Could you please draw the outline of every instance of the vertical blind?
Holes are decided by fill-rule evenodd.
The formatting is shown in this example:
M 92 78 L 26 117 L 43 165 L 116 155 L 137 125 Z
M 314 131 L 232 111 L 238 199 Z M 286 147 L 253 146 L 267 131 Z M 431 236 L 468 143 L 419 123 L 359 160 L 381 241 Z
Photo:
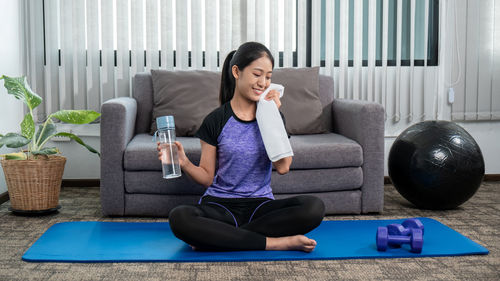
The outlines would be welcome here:
M 453 12 L 454 28 L 449 30 L 455 40 L 450 40 L 451 66 L 450 77 L 447 76 L 448 86 L 454 89 L 455 95 L 455 100 L 452 105 L 452 120 L 463 120 L 467 121 L 480 120 L 500 120 L 500 2 L 493 0 L 483 0 L 479 1 L 467 0 L 453 1 L 449 10 Z
M 258 41 L 266 44 L 277 57 L 283 56 L 283 66 L 292 67 L 298 35 L 302 43 L 299 47 L 305 49 L 306 17 L 306 0 L 291 1 L 285 0 L 186 0 L 75 0 L 71 1 L 45 0 L 41 1 L 23 1 L 25 18 L 27 48 L 28 80 L 34 90 L 45 99 L 35 113 L 37 121 L 43 121 L 49 113 L 62 109 L 89 109 L 99 111 L 102 103 L 108 99 L 131 95 L 131 81 L 135 74 L 153 69 L 181 70 L 194 69 L 219 70 L 223 60 L 228 53 L 245 41 Z M 305 51 L 299 57 L 299 66 L 305 66 Z
M 259 41 L 268 46 L 278 62 L 277 67 L 294 67 L 321 66 L 320 73 L 334 77 L 335 97 L 375 101 L 385 105 L 388 120 L 395 122 L 437 118 L 439 108 L 437 95 L 441 67 L 434 65 L 428 66 L 429 26 L 437 25 L 428 11 L 439 4 L 439 21 L 444 14 L 445 1 L 429 0 L 422 1 L 412 0 L 216 0 L 86 0 L 62 1 L 58 0 L 28 1 L 24 2 L 26 28 L 28 79 L 34 90 L 45 99 L 35 114 L 40 122 L 50 113 L 60 109 L 90 109 L 99 111 L 101 103 L 111 98 L 131 95 L 131 81 L 135 74 L 153 69 L 181 70 L 192 69 L 219 70 L 226 55 L 245 41 Z M 422 62 L 421 67 L 415 67 L 417 53 Z
M 321 7 L 319 1 L 312 1 L 312 15 L 320 8 L 324 24 L 319 25 L 319 19 L 312 18 L 311 28 L 324 34 L 322 45 L 318 46 L 313 36 L 311 44 L 311 65 L 321 65 L 322 74 L 334 76 L 335 96 L 341 98 L 366 100 L 378 102 L 384 106 L 389 124 L 401 123 L 405 124 L 422 120 L 439 118 L 442 110 L 438 99 L 440 78 L 443 74 L 443 69 L 438 63 L 444 55 L 437 47 L 437 42 L 441 40 L 444 16 L 446 1 L 424 0 L 378 0 L 374 1 L 364 0 L 324 0 Z

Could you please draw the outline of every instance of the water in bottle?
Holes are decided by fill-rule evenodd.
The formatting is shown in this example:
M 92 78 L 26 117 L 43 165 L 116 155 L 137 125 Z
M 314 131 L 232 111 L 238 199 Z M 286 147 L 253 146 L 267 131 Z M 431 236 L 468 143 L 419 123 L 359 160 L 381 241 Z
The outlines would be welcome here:
M 160 147 L 162 151 L 162 164 L 163 178 L 169 179 L 176 178 L 181 176 L 181 171 L 179 161 L 178 153 L 178 149 L 175 143 L 176 138 L 175 133 L 175 127 L 174 120 L 173 116 L 163 116 L 157 118 L 158 135 L 160 143 Z

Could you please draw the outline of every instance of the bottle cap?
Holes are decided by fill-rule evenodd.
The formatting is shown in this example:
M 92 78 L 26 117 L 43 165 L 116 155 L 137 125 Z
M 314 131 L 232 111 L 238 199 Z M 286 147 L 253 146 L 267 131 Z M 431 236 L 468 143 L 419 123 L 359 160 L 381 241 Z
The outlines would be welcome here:
M 156 122 L 158 131 L 159 130 L 167 130 L 174 129 L 175 131 L 175 127 L 174 116 L 170 115 L 169 116 L 165 116 L 157 117 Z

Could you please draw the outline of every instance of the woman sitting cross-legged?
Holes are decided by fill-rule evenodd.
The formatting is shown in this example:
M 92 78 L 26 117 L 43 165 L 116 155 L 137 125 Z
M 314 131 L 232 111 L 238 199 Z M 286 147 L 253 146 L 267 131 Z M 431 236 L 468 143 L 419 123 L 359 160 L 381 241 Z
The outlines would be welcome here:
M 182 170 L 198 183 L 208 187 L 197 205 L 182 205 L 175 208 L 169 214 L 171 228 L 175 236 L 187 243 L 197 250 L 224 251 L 247 250 L 298 250 L 310 252 L 315 248 L 317 242 L 303 235 L 319 226 L 323 218 L 325 209 L 323 201 L 316 197 L 304 195 L 275 200 L 270 185 L 273 165 L 279 174 L 287 174 L 293 157 L 287 157 L 272 163 L 267 155 L 256 120 L 256 104 L 260 96 L 270 86 L 274 60 L 270 52 L 264 45 L 254 42 L 247 42 L 229 54 L 225 60 L 222 72 L 220 95 L 221 106 L 207 115 L 195 136 L 201 139 L 201 157 L 199 166 L 194 165 L 187 157 L 181 144 L 176 142 L 179 152 L 179 160 Z M 274 100 L 279 108 L 281 104 L 278 91 L 270 91 L 265 99 Z M 159 158 L 162 159 L 161 151 L 158 144 Z

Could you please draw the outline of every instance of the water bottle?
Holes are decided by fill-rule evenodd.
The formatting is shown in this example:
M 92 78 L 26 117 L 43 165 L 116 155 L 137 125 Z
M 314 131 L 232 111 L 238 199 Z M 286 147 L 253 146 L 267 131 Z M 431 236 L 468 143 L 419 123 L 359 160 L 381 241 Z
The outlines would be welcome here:
M 163 178 L 167 179 L 176 178 L 181 176 L 181 172 L 178 155 L 178 149 L 175 143 L 176 139 L 174 117 L 172 116 L 161 116 L 156 119 L 157 126 L 160 145 L 162 152 L 162 158 L 161 160 L 162 164 Z

